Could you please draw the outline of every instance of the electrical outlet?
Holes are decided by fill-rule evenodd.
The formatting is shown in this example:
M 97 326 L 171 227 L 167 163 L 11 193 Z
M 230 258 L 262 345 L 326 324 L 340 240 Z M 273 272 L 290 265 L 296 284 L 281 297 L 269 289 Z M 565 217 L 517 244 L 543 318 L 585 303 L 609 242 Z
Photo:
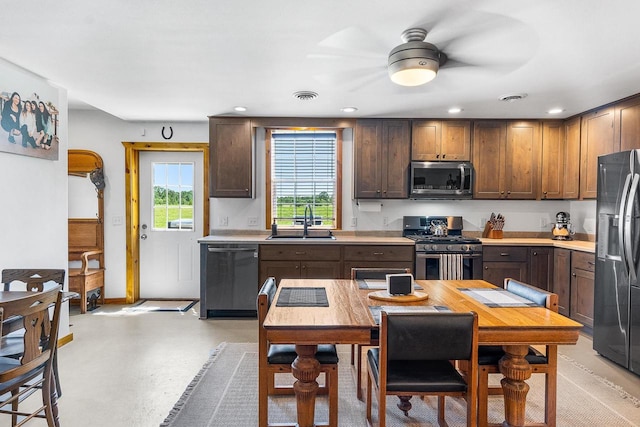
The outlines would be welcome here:
M 351 227 L 357 227 L 357 217 L 352 217 L 351 220 Z
M 112 225 L 117 226 L 122 225 L 123 223 L 123 217 L 121 216 L 113 216 L 112 219 Z
M 548 225 L 547 219 L 545 218 L 540 218 L 540 228 L 542 229 L 546 229 Z
M 218 225 L 222 227 L 227 227 L 228 225 L 228 217 L 226 216 L 222 216 L 224 217 L 219 217 Z
M 383 225 L 384 227 L 388 227 L 389 225 L 389 219 L 386 215 L 384 218 L 383 216 Z
M 479 226 L 482 230 L 485 226 L 487 221 L 487 218 L 485 217 L 481 217 L 480 220 Z
M 258 218 L 256 217 L 248 217 L 248 226 L 257 226 L 258 224 Z

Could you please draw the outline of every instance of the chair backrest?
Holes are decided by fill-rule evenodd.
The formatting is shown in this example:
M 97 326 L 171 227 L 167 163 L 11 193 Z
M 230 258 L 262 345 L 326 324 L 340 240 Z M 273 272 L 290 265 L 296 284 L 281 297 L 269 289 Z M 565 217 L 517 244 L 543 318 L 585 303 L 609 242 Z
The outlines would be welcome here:
M 17 318 L 25 332 L 22 336 L 23 344 L 23 351 L 20 361 L 21 367 L 13 368 L 0 374 L 0 382 L 6 382 L 28 371 L 42 366 L 54 355 L 57 343 L 60 309 L 62 297 L 61 286 L 57 286 L 42 292 L 35 292 L 26 297 L 2 304 L 4 319 Z M 53 320 L 49 321 L 49 309 L 53 305 Z
M 272 303 L 277 289 L 275 277 L 268 277 L 265 281 L 258 294 L 257 301 L 257 307 L 259 326 L 262 329 L 263 322 Z
M 44 289 L 44 284 L 51 281 L 59 285 L 64 285 L 65 271 L 64 269 L 4 269 L 2 272 L 2 282 L 4 285 L 4 291 L 10 291 L 12 282 L 22 282 L 26 286 L 25 290 L 42 292 Z
M 421 360 L 471 360 L 473 353 L 477 351 L 477 314 L 473 312 L 426 312 L 422 313 L 412 312 L 408 313 L 396 312 L 388 313 L 383 310 L 381 324 L 381 346 L 386 345 L 386 362 L 396 361 Z
M 543 307 L 545 307 L 553 311 L 558 312 L 558 298 L 557 294 L 552 293 L 525 283 L 516 280 L 511 278 L 505 278 L 504 283 L 504 288 L 510 292 L 527 299 Z
M 372 279 L 385 280 L 387 274 L 391 274 L 412 273 L 410 268 L 359 268 L 351 268 L 351 280 L 357 280 Z

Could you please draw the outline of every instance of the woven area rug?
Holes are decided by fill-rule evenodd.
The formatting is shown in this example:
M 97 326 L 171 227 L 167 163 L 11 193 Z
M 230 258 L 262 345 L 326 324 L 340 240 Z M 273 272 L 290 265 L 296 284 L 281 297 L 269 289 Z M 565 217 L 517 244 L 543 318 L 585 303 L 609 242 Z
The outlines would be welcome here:
M 126 309 L 127 311 L 144 312 L 185 312 L 195 305 L 199 301 L 195 300 L 149 300 L 143 300 Z
M 216 349 L 173 408 L 160 427 L 248 427 L 257 425 L 257 365 L 257 343 L 223 343 Z M 640 402 L 619 388 L 585 369 L 562 355 L 559 360 L 557 426 L 561 427 L 570 426 L 640 426 Z M 348 352 L 340 353 L 339 380 L 339 426 L 365 426 L 365 404 L 357 400 Z M 412 399 L 413 408 L 407 417 L 396 408 L 397 398 L 389 396 L 387 406 L 387 425 L 391 427 L 407 427 L 437 425 L 436 399 L 425 402 L 416 398 Z M 538 422 L 543 420 L 544 402 L 544 375 L 536 374 L 527 382 L 531 387 L 528 397 L 526 417 L 528 422 Z M 294 398 L 287 396 L 270 397 L 269 421 L 273 423 L 295 421 L 296 408 Z M 465 403 L 463 399 L 447 398 L 446 417 L 450 427 L 465 426 Z M 491 422 L 499 422 L 503 420 L 502 398 L 498 396 L 490 399 L 489 416 Z M 324 422 L 328 419 L 326 399 L 318 396 L 316 408 L 316 422 Z M 374 412 L 378 409 L 374 401 Z

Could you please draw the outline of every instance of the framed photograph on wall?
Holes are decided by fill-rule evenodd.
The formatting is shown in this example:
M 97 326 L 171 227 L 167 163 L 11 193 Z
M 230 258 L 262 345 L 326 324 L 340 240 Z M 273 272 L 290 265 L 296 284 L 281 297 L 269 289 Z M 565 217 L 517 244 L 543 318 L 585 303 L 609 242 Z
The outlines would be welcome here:
M 3 77 L 0 83 L 0 110 L 1 114 L 0 131 L 0 151 L 52 160 L 58 160 L 59 146 L 59 93 L 58 89 L 42 80 L 19 71 L 0 60 L 0 73 Z

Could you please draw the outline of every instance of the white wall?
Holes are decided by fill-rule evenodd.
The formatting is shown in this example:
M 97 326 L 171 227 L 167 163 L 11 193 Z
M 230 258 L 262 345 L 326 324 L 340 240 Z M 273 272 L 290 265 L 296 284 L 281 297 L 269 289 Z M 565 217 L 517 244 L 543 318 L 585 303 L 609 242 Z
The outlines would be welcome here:
M 70 110 L 69 115 L 69 148 L 93 150 L 103 158 L 106 187 L 104 191 L 105 237 L 105 298 L 124 298 L 126 294 L 126 231 L 124 221 L 120 221 L 118 225 L 114 225 L 114 219 L 125 217 L 124 148 L 121 142 L 208 142 L 208 123 L 206 117 L 199 123 L 143 122 L 128 122 L 98 110 Z M 162 136 L 162 128 L 166 127 L 165 135 L 169 135 L 169 125 L 173 130 L 173 137 L 166 141 Z
M 432 201 L 392 200 L 379 202 L 352 200 L 352 167 L 353 135 L 350 129 L 344 133 L 343 156 L 343 230 L 348 231 L 401 231 L 403 215 L 460 215 L 464 217 L 464 229 L 472 231 L 481 230 L 484 226 L 483 220 L 487 219 L 492 212 L 501 212 L 506 218 L 505 231 L 550 231 L 558 211 L 570 211 L 577 233 L 595 233 L 589 227 L 589 223 L 595 223 L 595 202 L 543 201 L 482 201 L 478 200 L 462 201 Z M 114 217 L 124 217 L 125 212 L 124 187 L 124 149 L 121 141 L 142 142 L 164 142 L 161 133 L 162 127 L 173 126 L 174 136 L 169 142 L 208 142 L 208 125 L 206 118 L 197 123 L 127 122 L 100 111 L 92 110 L 70 110 L 69 115 L 69 147 L 93 150 L 101 155 L 104 161 L 106 183 L 105 196 L 105 208 L 106 298 L 125 298 L 126 291 L 125 225 L 113 225 Z M 211 199 L 210 212 L 210 225 L 213 230 L 239 230 L 264 231 L 266 223 L 265 214 L 265 182 L 263 177 L 265 169 L 264 130 L 258 130 L 256 138 L 256 197 L 252 199 Z M 248 225 L 249 217 L 258 217 L 258 226 Z M 227 219 L 227 226 L 220 226 L 222 217 Z M 356 227 L 351 226 L 351 218 L 356 218 Z M 546 224 L 543 228 L 540 221 Z
M 68 262 L 67 201 L 68 197 L 67 182 L 67 150 L 68 134 L 67 95 L 65 90 L 57 88 L 59 103 L 59 160 L 54 161 L 8 153 L 0 151 L 0 197 L 2 201 L 0 211 L 0 269 L 11 268 L 67 268 Z M 0 59 L 0 65 L 22 77 L 28 82 L 46 83 L 43 79 Z M 68 304 L 63 307 L 60 323 L 60 339 L 69 334 Z M 3 78 L 2 85 L 12 85 L 12 78 Z M 12 92 L 20 89 L 11 87 L 2 87 L 0 90 Z

